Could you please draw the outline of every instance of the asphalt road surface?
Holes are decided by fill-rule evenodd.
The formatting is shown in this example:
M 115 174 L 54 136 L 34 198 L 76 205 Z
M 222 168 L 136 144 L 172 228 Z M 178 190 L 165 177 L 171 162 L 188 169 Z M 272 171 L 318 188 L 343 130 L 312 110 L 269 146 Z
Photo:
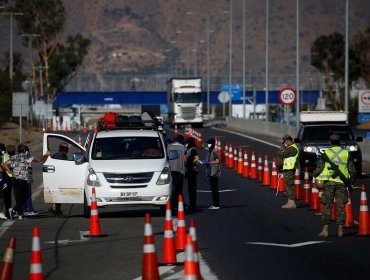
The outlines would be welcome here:
M 336 224 L 330 225 L 330 238 L 324 239 L 317 237 L 321 229 L 321 219 L 306 207 L 302 206 L 294 210 L 280 209 L 288 199 L 253 180 L 243 178 L 223 165 L 220 180 L 221 210 L 208 210 L 211 203 L 211 192 L 202 166 L 198 176 L 198 212 L 186 216 L 188 226 L 190 217 L 195 217 L 197 224 L 198 245 L 202 260 L 203 279 L 370 279 L 369 257 L 370 237 L 357 237 L 357 228 L 346 229 L 346 236 L 342 238 L 336 237 Z M 89 230 L 89 220 L 82 217 L 83 205 L 66 204 L 61 207 L 66 217 L 55 218 L 47 210 L 48 206 L 43 201 L 41 164 L 35 164 L 33 190 L 34 208 L 41 213 L 38 217 L 12 221 L 0 221 L 0 253 L 5 252 L 7 240 L 14 235 L 17 239 L 13 272 L 13 279 L 25 279 L 29 276 L 32 238 L 32 228 L 37 225 L 40 230 L 44 274 L 46 279 L 140 279 L 142 269 L 144 218 L 146 212 L 151 213 L 158 260 L 162 257 L 164 218 L 157 208 L 98 208 L 102 232 L 107 237 L 91 239 L 84 238 L 83 233 Z M 243 146 L 249 153 L 253 150 L 270 158 L 276 154 L 279 139 L 270 139 L 260 135 L 249 138 L 217 129 L 205 128 L 201 130 L 204 140 L 216 136 L 237 146 Z M 182 267 L 161 267 L 161 279 L 182 279 Z M 352 201 L 354 217 L 358 218 L 360 192 L 357 188 L 352 194 Z M 366 175 L 356 181 L 356 186 L 363 184 L 369 186 L 370 181 Z M 187 190 L 185 186 L 185 199 L 187 202 Z M 201 154 L 204 160 L 205 151 L 201 150 Z M 76 140 L 78 135 L 70 134 Z M 42 151 L 35 151 L 36 155 Z

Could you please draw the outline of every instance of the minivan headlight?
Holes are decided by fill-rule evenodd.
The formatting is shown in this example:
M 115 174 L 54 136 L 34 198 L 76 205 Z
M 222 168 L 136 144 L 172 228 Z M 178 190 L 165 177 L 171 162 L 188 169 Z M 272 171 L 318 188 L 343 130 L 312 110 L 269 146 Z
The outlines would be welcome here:
M 171 177 L 169 168 L 167 167 L 165 167 L 162 171 L 156 183 L 158 185 L 160 185 L 169 184 L 170 182 Z
M 87 184 L 90 186 L 96 187 L 100 187 L 101 185 L 99 180 L 95 172 L 91 167 L 89 170 L 89 171 L 87 179 Z
M 305 146 L 303 150 L 304 152 L 313 153 L 317 153 L 318 151 L 317 147 L 313 146 Z
M 359 151 L 358 150 L 358 146 L 356 145 L 347 145 L 349 146 L 345 146 L 345 150 L 346 149 L 351 152 Z

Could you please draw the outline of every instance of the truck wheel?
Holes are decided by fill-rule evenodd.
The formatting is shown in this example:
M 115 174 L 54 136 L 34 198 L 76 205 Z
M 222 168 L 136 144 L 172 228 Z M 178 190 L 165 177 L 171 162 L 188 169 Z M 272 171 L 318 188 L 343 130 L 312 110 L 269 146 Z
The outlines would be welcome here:
M 90 218 L 91 207 L 89 207 L 87 201 L 86 197 L 86 193 L 84 193 L 84 205 L 83 214 L 84 218 Z

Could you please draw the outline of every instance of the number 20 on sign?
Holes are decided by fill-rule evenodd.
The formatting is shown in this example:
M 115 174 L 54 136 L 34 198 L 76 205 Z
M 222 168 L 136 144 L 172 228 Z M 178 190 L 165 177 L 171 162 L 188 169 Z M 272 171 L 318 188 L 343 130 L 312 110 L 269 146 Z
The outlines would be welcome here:
M 279 99 L 282 104 L 287 105 L 292 105 L 295 103 L 296 99 L 296 92 L 294 89 L 290 88 L 285 88 L 281 90 L 280 89 L 279 95 Z

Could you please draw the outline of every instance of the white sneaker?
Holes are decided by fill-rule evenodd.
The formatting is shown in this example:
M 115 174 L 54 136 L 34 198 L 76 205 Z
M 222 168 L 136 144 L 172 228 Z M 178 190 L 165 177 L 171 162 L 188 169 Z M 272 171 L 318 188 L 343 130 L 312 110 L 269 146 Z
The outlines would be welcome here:
M 22 213 L 25 214 L 23 215 L 27 217 L 28 216 L 35 216 L 39 215 L 39 213 L 34 211 L 29 211 L 31 212 L 26 212 Z
M 218 206 L 213 206 L 213 205 L 208 208 L 208 209 L 213 210 L 217 210 L 221 208 Z
M 18 218 L 18 220 L 23 220 L 24 219 L 22 215 L 19 215 Z
M 4 213 L 0 212 L 0 219 L 5 220 L 7 220 L 7 218 Z

